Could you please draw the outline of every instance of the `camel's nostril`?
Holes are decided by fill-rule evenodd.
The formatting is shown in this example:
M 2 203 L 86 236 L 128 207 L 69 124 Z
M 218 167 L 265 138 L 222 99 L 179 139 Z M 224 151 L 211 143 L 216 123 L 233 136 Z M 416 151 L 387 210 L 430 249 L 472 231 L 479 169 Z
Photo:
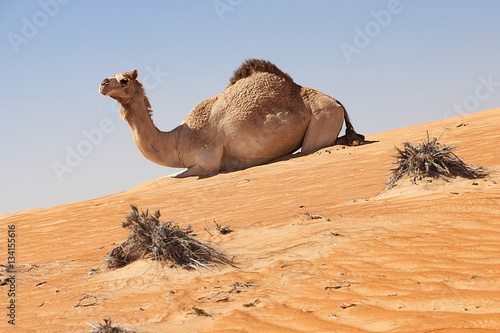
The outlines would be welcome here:
M 105 86 L 109 84 L 109 80 L 107 79 L 106 79 L 102 81 L 101 86 Z

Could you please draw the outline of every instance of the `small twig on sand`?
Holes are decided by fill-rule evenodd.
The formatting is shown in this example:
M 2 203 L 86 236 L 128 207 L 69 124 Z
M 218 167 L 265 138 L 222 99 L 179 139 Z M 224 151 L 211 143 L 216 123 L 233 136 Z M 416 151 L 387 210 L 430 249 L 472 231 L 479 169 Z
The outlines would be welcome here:
M 304 214 L 306 215 L 310 218 L 314 220 L 315 219 L 323 219 L 327 221 L 331 221 L 331 219 L 327 217 L 321 215 L 317 215 L 307 212 Z
M 84 295 L 81 299 L 80 297 L 78 304 L 77 304 L 73 307 L 86 307 L 96 305 L 98 301 L 98 299 L 96 296 L 92 295 Z M 90 302 L 89 299 L 92 299 Z

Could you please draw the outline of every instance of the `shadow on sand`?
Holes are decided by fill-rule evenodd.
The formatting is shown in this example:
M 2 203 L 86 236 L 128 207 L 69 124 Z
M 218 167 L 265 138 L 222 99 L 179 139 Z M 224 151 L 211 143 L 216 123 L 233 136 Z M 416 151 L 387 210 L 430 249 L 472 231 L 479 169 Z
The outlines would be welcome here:
M 284 155 L 267 163 L 261 164 L 263 165 L 276 163 L 277 162 L 289 160 L 309 155 L 316 153 L 321 150 L 329 147 L 342 146 L 349 147 L 353 148 L 357 146 L 362 146 L 379 142 L 378 140 L 375 141 L 365 140 L 353 146 L 345 144 L 346 140 L 345 135 L 337 139 L 334 145 L 322 148 L 310 153 L 306 154 L 301 152 L 300 149 L 293 153 Z M 210 178 L 217 175 L 222 174 L 226 174 L 231 173 L 236 171 L 245 170 L 243 169 L 236 169 L 238 170 L 225 171 L 221 171 L 217 173 L 199 176 L 196 176 L 200 179 Z

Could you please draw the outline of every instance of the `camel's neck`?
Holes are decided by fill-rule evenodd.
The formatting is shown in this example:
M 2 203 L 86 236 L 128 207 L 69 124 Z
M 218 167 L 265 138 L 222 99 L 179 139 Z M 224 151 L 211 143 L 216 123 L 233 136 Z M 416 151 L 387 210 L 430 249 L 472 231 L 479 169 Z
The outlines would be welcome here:
M 135 98 L 126 102 L 122 102 L 122 108 L 121 113 L 130 125 L 135 143 L 143 155 L 148 159 L 158 164 L 171 167 L 183 167 L 178 157 L 177 140 L 178 135 L 176 130 L 169 132 L 162 132 L 155 126 L 150 116 L 149 103 L 145 97 L 141 96 L 140 98 Z

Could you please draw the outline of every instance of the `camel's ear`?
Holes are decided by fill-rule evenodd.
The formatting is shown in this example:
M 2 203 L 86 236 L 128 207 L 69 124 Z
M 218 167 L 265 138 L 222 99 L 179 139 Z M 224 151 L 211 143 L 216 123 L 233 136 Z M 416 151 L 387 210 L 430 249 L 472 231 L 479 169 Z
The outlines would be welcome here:
M 131 78 L 134 80 L 138 77 L 138 73 L 137 69 L 133 69 L 130 73 L 131 74 Z

